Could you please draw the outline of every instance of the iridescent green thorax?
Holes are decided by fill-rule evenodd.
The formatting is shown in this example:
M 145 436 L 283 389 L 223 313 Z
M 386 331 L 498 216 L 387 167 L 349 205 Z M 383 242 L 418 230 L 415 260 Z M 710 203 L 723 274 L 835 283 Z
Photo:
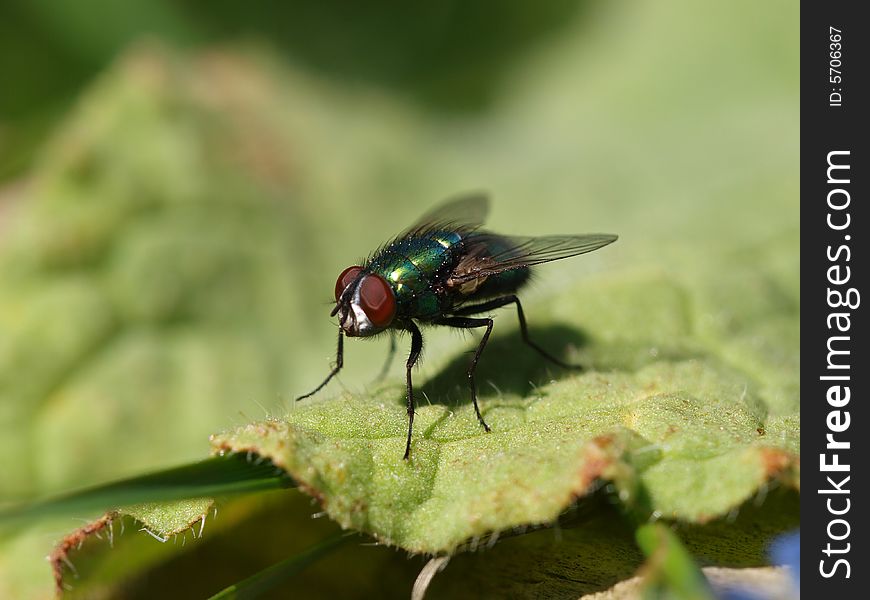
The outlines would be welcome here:
M 432 231 L 420 236 L 411 236 L 394 241 L 374 255 L 365 266 L 369 270 L 380 275 L 391 285 L 396 296 L 398 314 L 423 319 L 438 315 L 446 308 L 445 303 L 449 301 L 444 295 L 437 292 L 437 286 L 455 265 L 461 256 L 462 246 L 462 234 L 452 231 Z

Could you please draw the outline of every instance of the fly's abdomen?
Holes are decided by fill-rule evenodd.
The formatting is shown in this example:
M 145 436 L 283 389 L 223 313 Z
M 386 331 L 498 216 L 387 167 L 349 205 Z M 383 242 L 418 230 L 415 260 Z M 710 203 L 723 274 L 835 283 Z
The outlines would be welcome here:
M 527 283 L 531 275 L 529 267 L 521 264 L 502 270 L 493 267 L 502 267 L 504 261 L 510 259 L 517 250 L 514 243 L 508 238 L 486 232 L 478 234 L 472 234 L 466 241 L 467 256 L 463 257 L 456 270 L 447 280 L 447 287 L 453 295 L 456 303 L 466 303 L 477 300 L 514 293 Z
M 445 298 L 437 293 L 441 279 L 458 260 L 458 250 L 461 246 L 461 237 L 458 233 L 446 231 L 435 231 L 422 236 L 405 238 L 392 243 L 380 252 L 369 261 L 368 268 L 382 276 L 391 285 L 396 296 L 398 314 L 423 319 L 440 314 L 444 308 Z

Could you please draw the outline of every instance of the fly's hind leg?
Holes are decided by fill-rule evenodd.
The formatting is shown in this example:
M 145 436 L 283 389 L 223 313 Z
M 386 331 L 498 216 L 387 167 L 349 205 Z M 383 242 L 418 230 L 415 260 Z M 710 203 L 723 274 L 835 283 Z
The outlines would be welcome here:
M 467 373 L 472 401 L 478 420 L 487 432 L 491 431 L 482 416 L 477 402 L 476 387 L 474 376 L 477 365 L 484 348 L 485 348 L 493 327 L 493 320 L 489 318 L 472 318 L 457 316 L 451 316 L 438 319 L 433 323 L 463 329 L 470 329 L 482 327 L 486 327 L 486 330 L 471 361 Z
M 494 299 L 480 304 L 462 307 L 452 313 L 455 317 L 473 315 L 497 309 L 515 302 L 517 309 L 517 314 L 522 338 L 525 343 L 534 349 L 542 356 L 557 365 L 563 368 L 577 370 L 581 370 L 582 366 L 567 363 L 554 356 L 546 350 L 530 339 L 524 313 L 519 298 L 515 295 L 510 295 Z

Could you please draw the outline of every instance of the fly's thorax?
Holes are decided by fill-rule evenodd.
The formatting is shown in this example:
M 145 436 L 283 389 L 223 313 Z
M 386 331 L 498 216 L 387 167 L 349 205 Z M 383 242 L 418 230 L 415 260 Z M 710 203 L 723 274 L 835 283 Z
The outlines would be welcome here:
M 458 232 L 444 231 L 434 231 L 421 236 L 405 238 L 396 241 L 387 246 L 371 258 L 367 266 L 389 283 L 395 295 L 398 307 L 398 314 L 404 317 L 425 318 L 437 314 L 443 309 L 444 301 L 442 289 L 445 277 L 456 263 L 461 253 L 461 236 Z

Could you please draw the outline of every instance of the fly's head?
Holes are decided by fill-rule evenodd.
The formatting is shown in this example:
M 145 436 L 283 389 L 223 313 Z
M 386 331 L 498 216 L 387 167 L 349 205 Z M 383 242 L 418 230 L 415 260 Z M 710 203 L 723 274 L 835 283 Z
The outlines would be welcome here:
M 359 266 L 351 266 L 344 270 L 337 279 L 335 289 L 336 306 L 330 315 L 338 315 L 340 326 L 348 337 L 365 337 L 377 334 L 390 326 L 396 315 L 396 297 L 391 287 L 381 276 L 367 271 Z

